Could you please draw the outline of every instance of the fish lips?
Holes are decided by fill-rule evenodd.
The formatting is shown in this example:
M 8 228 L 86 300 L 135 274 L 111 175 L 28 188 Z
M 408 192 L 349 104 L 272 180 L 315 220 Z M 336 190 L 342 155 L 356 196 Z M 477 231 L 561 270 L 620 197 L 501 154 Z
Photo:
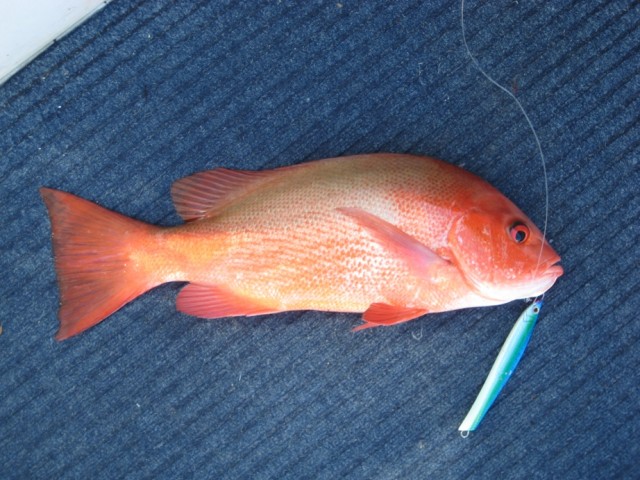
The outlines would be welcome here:
M 544 262 L 544 267 L 545 267 L 543 276 L 554 280 L 563 275 L 564 271 L 563 267 L 559 264 L 561 260 L 560 256 L 556 253 L 549 247 L 553 255 Z
M 557 257 L 549 262 L 543 272 L 532 285 L 534 292 L 526 296 L 533 297 L 541 295 L 554 285 L 554 284 L 559 276 L 563 275 L 564 271 L 563 267 L 558 264 L 561 258 Z
M 550 277 L 552 277 L 554 280 L 563 275 L 564 271 L 564 270 L 562 266 L 557 264 L 553 264 L 547 268 L 545 272 L 545 276 Z

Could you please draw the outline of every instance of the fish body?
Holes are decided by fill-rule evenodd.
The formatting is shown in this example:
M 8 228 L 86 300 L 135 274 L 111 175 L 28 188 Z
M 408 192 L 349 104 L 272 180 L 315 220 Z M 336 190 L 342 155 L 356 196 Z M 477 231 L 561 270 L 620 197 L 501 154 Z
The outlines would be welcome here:
M 433 158 L 396 154 L 371 154 L 322 160 L 260 172 L 219 169 L 198 173 L 177 181 L 172 188 L 173 202 L 186 223 L 173 227 L 156 227 L 133 220 L 66 193 L 44 188 L 40 190 L 50 213 L 57 273 L 61 291 L 60 330 L 56 338 L 64 339 L 94 325 L 143 292 L 167 281 L 190 282 L 177 297 L 178 310 L 204 318 L 265 314 L 291 310 L 364 312 L 365 327 L 396 324 L 428 313 L 503 303 L 544 293 L 562 272 L 558 257 L 532 222 L 508 199 L 482 179 L 462 169 Z

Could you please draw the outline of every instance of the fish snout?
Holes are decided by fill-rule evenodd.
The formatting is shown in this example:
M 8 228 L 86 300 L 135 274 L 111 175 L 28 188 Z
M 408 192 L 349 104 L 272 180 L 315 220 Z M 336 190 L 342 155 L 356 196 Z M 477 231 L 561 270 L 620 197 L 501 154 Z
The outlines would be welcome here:
M 556 278 L 560 277 L 564 272 L 564 270 L 562 266 L 557 264 L 553 264 L 546 269 L 545 275 L 549 277 Z
M 545 241 L 544 249 L 542 253 L 541 271 L 544 277 L 553 281 L 565 273 L 563 268 L 560 264 L 561 258 L 551 246 Z
M 562 276 L 564 272 L 563 266 L 559 265 L 560 256 L 550 249 L 551 250 L 541 264 L 534 276 L 536 278 L 531 285 L 533 293 L 528 295 L 533 297 L 541 295 L 554 285 L 558 277 Z

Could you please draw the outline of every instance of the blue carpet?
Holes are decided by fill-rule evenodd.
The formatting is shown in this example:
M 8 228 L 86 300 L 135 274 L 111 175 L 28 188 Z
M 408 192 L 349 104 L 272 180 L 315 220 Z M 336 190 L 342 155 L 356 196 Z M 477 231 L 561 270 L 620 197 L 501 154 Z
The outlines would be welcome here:
M 259 169 L 354 153 L 387 151 L 434 155 L 475 172 L 502 190 L 540 225 L 545 217 L 542 171 L 530 130 L 512 100 L 486 81 L 472 65 L 462 46 L 458 6 L 444 0 L 363 1 L 181 2 L 142 0 L 113 2 L 0 88 L 0 200 L 3 209 L 0 266 L 3 273 L 0 348 L 0 478 L 352 478 L 356 479 L 559 478 L 638 478 L 640 400 L 637 373 L 640 363 L 639 228 L 640 12 L 636 2 L 602 0 L 562 2 L 469 2 L 466 8 L 467 41 L 485 70 L 516 93 L 536 125 L 548 162 L 550 198 L 549 237 L 562 257 L 566 273 L 548 293 L 541 318 L 520 367 L 476 433 L 463 440 L 457 431 L 501 344 L 525 303 L 433 315 L 399 326 L 351 333 L 358 315 L 306 312 L 205 322 L 174 311 L 179 284 L 163 285 L 135 301 L 92 330 L 62 343 L 54 342 L 58 301 L 47 214 L 36 189 L 41 186 L 63 189 L 140 220 L 167 226 L 180 223 L 169 196 L 170 183 L 190 173 L 217 166 Z

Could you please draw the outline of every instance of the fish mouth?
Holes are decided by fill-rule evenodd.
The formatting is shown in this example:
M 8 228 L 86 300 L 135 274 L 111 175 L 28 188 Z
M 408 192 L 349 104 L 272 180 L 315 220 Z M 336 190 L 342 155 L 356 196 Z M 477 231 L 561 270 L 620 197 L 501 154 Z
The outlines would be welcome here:
M 551 262 L 547 267 L 544 274 L 544 277 L 551 278 L 555 279 L 562 275 L 563 275 L 564 271 L 563 267 L 559 264 L 560 260 L 559 258 Z
M 543 274 L 540 276 L 539 280 L 533 283 L 532 287 L 532 292 L 528 296 L 532 297 L 541 295 L 554 285 L 555 281 L 565 272 L 562 266 L 557 263 L 561 260 L 552 261 L 549 266 L 545 269 Z

